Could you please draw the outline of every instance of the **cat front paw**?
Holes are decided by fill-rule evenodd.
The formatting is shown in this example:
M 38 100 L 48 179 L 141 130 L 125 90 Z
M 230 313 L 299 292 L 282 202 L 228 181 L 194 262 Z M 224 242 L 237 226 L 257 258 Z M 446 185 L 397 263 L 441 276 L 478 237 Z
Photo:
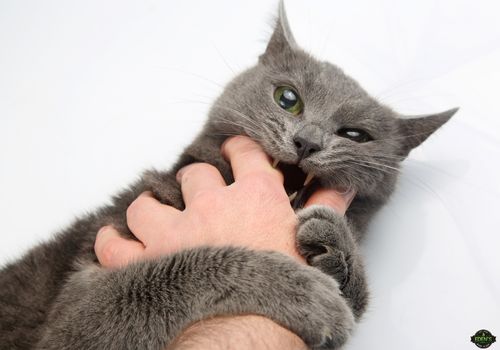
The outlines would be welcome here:
M 184 207 L 180 186 L 176 180 L 175 174 L 168 172 L 163 172 L 155 170 L 148 170 L 143 175 L 143 186 L 142 191 L 151 191 L 156 199 L 157 199 L 164 204 L 173 206 L 181 211 Z
M 269 270 L 259 272 L 265 275 L 268 281 L 262 280 L 261 286 L 255 285 L 256 280 L 253 278 L 254 288 L 259 288 L 261 293 L 260 300 L 269 300 L 270 304 L 265 307 L 267 316 L 288 328 L 301 337 L 312 350 L 333 350 L 338 349 L 347 341 L 354 327 L 355 318 L 351 308 L 341 294 L 337 282 L 331 277 L 312 267 L 298 264 L 287 257 L 277 253 L 270 252 L 262 254 L 261 266 L 270 266 Z M 272 280 L 272 290 L 266 290 L 266 285 Z
M 343 216 L 339 215 L 329 208 L 325 206 L 315 205 L 302 210 L 298 213 L 299 223 L 297 234 L 297 243 L 299 251 L 306 259 L 309 264 L 336 278 L 340 286 L 344 285 L 349 276 L 349 261 L 351 257 L 357 250 L 356 244 L 354 240 L 347 224 Z
M 300 254 L 307 260 L 308 264 L 333 277 L 340 284 L 340 289 L 350 305 L 356 318 L 360 317 L 366 308 L 368 300 L 368 292 L 362 259 L 359 253 L 357 244 L 344 217 L 325 206 L 316 205 L 303 209 L 298 213 L 299 223 L 297 234 L 297 246 Z

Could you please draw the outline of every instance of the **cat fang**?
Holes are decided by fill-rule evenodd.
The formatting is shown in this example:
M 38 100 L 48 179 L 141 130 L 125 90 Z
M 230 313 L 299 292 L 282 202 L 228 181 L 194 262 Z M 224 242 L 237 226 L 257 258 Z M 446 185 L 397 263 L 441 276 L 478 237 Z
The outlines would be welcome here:
M 277 168 L 283 173 L 285 180 L 284 185 L 293 208 L 296 209 L 303 207 L 306 201 L 313 191 L 311 191 L 313 181 L 315 178 L 314 174 L 310 173 L 304 173 L 297 165 L 281 163 L 278 159 L 275 159 L 272 164 L 273 168 Z

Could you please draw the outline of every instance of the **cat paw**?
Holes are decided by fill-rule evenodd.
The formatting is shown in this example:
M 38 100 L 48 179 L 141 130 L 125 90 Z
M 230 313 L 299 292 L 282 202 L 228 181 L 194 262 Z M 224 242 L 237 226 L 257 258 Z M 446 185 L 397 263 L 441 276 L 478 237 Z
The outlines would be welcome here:
M 175 174 L 168 172 L 162 172 L 155 170 L 148 170 L 143 175 L 143 179 L 144 187 L 141 191 L 151 191 L 156 199 L 157 199 L 164 204 L 173 206 L 180 210 L 184 209 L 182 195 L 179 185 L 175 178 Z
M 269 300 L 277 300 L 281 294 L 281 306 L 276 314 L 268 316 L 285 326 L 301 337 L 312 350 L 332 350 L 339 349 L 348 339 L 354 327 L 355 317 L 350 306 L 342 296 L 338 284 L 335 279 L 312 267 L 288 262 L 278 257 L 271 265 L 281 276 L 286 275 L 286 280 L 269 272 L 268 276 L 273 279 L 273 287 L 277 293 L 276 295 L 268 295 Z M 268 256 L 273 260 L 277 257 Z M 288 318 L 293 315 L 293 319 Z
M 304 209 L 298 213 L 299 223 L 297 234 L 297 246 L 300 253 L 310 265 L 333 277 L 339 284 L 342 293 L 349 303 L 357 320 L 365 310 L 368 300 L 368 290 L 362 260 L 358 250 L 358 246 L 344 217 L 336 213 L 328 207 L 315 205 Z
M 349 338 L 355 323 L 355 318 L 348 302 L 342 297 L 336 280 L 313 267 L 298 263 L 287 256 L 276 252 L 260 252 L 237 248 L 225 248 L 219 249 L 207 248 L 190 252 L 190 263 L 197 262 L 191 266 L 198 271 L 196 275 L 188 274 L 198 286 L 197 293 L 204 296 L 202 305 L 188 301 L 183 309 L 193 308 L 200 313 L 202 309 L 204 314 L 201 319 L 218 315 L 243 314 L 257 314 L 267 317 L 295 333 L 313 350 L 330 350 L 339 349 Z M 194 255 L 200 258 L 193 259 Z
M 299 224 L 297 234 L 297 243 L 299 251 L 304 257 L 310 265 L 316 267 L 335 278 L 342 288 L 347 282 L 349 278 L 351 257 L 355 254 L 357 247 L 344 217 L 339 215 L 329 208 L 324 206 L 311 206 L 299 212 Z

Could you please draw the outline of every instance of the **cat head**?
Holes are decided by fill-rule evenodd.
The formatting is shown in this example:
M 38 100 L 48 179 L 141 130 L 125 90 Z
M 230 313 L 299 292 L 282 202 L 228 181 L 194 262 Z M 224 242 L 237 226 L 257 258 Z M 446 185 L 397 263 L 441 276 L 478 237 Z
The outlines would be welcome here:
M 277 162 L 285 177 L 285 188 L 290 196 L 297 190 L 299 194 L 294 201 L 294 207 L 300 207 L 315 187 L 354 188 L 360 196 L 384 199 L 392 192 L 397 176 L 399 163 L 415 148 L 452 117 L 457 108 L 436 114 L 414 117 L 403 116 L 375 100 L 354 80 L 333 64 L 317 60 L 299 47 L 294 39 L 288 24 L 283 4 L 281 1 L 275 28 L 266 49 L 255 66 L 242 73 L 229 83 L 212 108 L 208 124 L 208 131 L 216 135 L 244 134 L 259 142 L 267 153 Z M 306 186 L 303 185 L 308 174 L 314 175 L 314 180 Z

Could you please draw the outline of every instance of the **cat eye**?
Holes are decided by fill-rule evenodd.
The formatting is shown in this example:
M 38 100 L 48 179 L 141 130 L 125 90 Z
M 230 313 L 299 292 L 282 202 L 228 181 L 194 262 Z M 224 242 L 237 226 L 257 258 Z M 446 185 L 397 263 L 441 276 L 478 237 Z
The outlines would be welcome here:
M 346 138 L 359 143 L 363 143 L 365 142 L 372 141 L 373 139 L 367 132 L 361 129 L 351 128 L 343 128 L 338 130 L 336 134 L 339 136 Z
M 294 115 L 300 114 L 303 110 L 303 103 L 300 97 L 296 91 L 292 88 L 288 86 L 281 86 L 276 89 L 274 93 L 274 100 L 281 108 Z

